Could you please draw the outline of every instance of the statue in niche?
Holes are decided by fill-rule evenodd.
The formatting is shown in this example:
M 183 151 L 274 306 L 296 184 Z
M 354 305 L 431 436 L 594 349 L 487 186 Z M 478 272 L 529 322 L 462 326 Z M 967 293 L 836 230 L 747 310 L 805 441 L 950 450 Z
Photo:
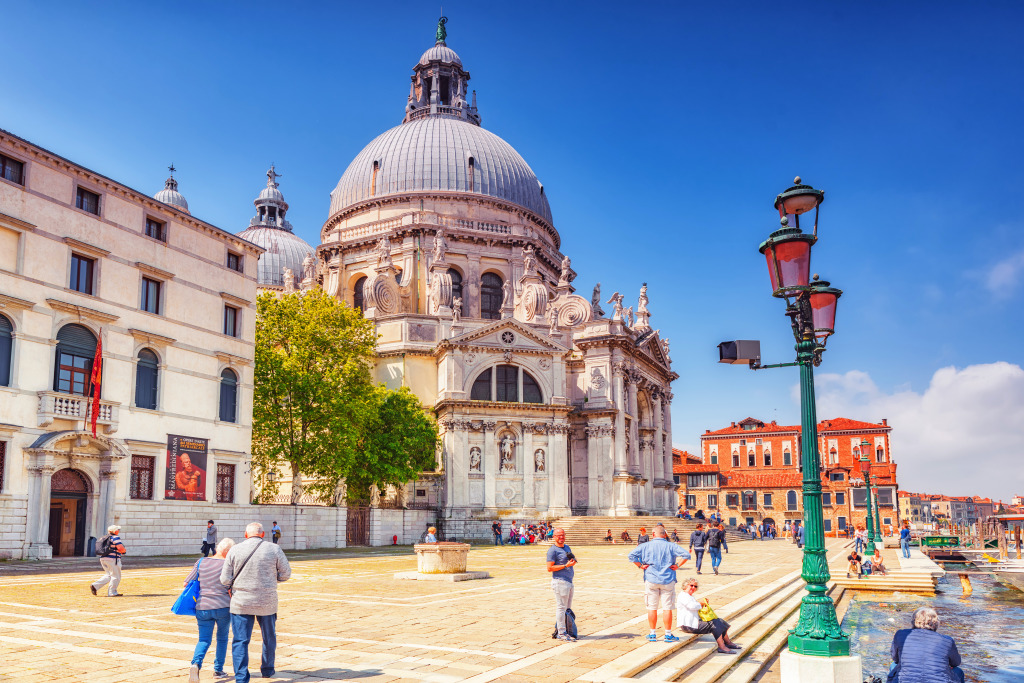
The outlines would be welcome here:
M 545 472 L 545 454 L 543 449 L 537 449 L 535 453 L 535 472 Z
M 507 433 L 502 439 L 499 446 L 499 450 L 501 458 L 501 472 L 514 473 L 516 469 L 514 452 L 515 448 L 515 442 Z
M 649 314 L 649 311 L 647 307 L 649 300 L 647 294 L 647 284 L 646 282 L 642 284 L 637 309 L 637 314 Z
M 470 461 L 469 470 L 472 472 L 481 472 L 481 451 L 479 447 L 472 447 L 470 451 Z
M 616 291 L 606 303 L 613 304 L 613 315 L 612 320 L 620 321 L 623 320 L 623 309 L 622 302 L 624 297 Z
M 629 327 L 633 327 L 635 323 L 635 319 L 634 312 L 632 306 L 628 306 L 625 310 L 623 314 L 623 318 L 627 323 Z
M 561 262 L 560 282 L 568 282 L 569 280 L 571 261 L 568 256 L 564 256 Z
M 382 236 L 379 240 L 376 249 L 378 260 L 378 267 L 388 267 L 392 266 L 391 253 L 391 244 L 389 238 L 386 236 Z
M 506 280 L 502 285 L 503 297 L 501 307 L 503 308 L 508 307 L 513 305 L 512 285 L 510 280 Z
M 453 301 L 452 312 L 452 323 L 456 324 L 460 323 L 461 317 L 462 301 L 463 301 L 461 297 L 455 297 Z
M 316 261 L 312 255 L 307 255 L 303 262 L 303 280 L 314 278 L 316 270 Z
M 592 299 L 591 303 L 593 315 L 596 319 L 604 316 L 605 312 L 600 304 L 601 296 L 601 284 L 597 283 L 593 290 Z
M 535 250 L 532 244 L 530 244 L 523 248 L 522 253 L 524 264 L 525 274 L 531 274 L 536 269 L 536 261 Z
M 549 314 L 550 319 L 549 336 L 554 336 L 559 334 L 558 326 L 558 308 L 553 306 Z
M 284 287 L 284 293 L 288 294 L 296 291 L 294 274 L 292 269 L 286 267 L 283 271 Z
M 447 248 L 447 243 L 444 236 L 443 230 L 439 230 L 435 233 L 433 248 L 433 256 L 434 262 L 444 262 Z

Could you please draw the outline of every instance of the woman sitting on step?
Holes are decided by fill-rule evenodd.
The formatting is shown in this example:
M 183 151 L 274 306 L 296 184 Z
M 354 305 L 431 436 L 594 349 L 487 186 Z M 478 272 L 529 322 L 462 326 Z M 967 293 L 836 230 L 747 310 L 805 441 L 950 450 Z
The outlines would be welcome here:
M 696 634 L 712 633 L 717 642 L 719 653 L 728 654 L 737 654 L 732 650 L 738 650 L 742 647 L 733 642 L 728 635 L 729 624 L 719 617 L 709 621 L 700 620 L 699 612 L 702 606 L 707 606 L 709 601 L 705 598 L 698 601 L 694 596 L 699 585 L 696 579 L 691 578 L 684 582 L 683 589 L 677 600 L 678 619 L 681 630 L 687 633 Z
M 876 547 L 872 558 L 871 559 L 871 574 L 884 575 L 887 575 L 887 570 L 883 563 L 880 549 Z

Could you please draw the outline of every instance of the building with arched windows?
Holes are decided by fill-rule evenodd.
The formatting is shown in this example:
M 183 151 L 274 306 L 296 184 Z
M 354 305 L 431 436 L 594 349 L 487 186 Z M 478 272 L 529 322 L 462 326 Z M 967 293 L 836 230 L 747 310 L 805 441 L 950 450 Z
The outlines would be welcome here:
M 193 216 L 172 175 L 153 198 L 0 130 L 0 510 L 5 532 L 0 540 L 0 559 L 35 559 L 92 553 L 89 539 L 102 537 L 111 523 L 120 524 L 132 555 L 197 551 L 206 519 L 217 519 L 223 533 L 238 536 L 253 516 L 248 470 L 250 441 L 257 260 L 264 250 Z
M 441 26 L 437 41 L 414 64 L 402 122 L 374 139 L 350 163 L 333 190 L 317 253 L 316 280 L 327 292 L 355 306 L 375 321 L 379 333 L 377 377 L 392 387 L 409 386 L 438 420 L 443 443 L 436 469 L 398 494 L 404 505 L 439 507 L 448 535 L 476 534 L 476 525 L 497 515 L 543 517 L 577 514 L 622 515 L 675 512 L 676 497 L 672 471 L 671 384 L 674 379 L 667 343 L 651 325 L 646 286 L 635 282 L 636 308 L 616 292 L 600 295 L 600 283 L 590 283 L 584 297 L 576 293 L 575 275 L 552 214 L 546 188 L 512 145 L 483 127 L 475 91 L 469 92 L 470 75 L 459 56 L 448 46 Z

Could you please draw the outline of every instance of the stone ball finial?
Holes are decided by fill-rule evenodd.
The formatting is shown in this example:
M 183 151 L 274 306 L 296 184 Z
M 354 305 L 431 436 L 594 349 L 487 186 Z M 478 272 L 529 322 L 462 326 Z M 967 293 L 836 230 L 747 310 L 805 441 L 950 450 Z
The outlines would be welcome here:
M 820 277 L 819 274 L 815 273 L 813 276 L 813 280 L 816 281 L 818 281 Z
M 780 220 L 780 224 L 785 227 L 788 226 L 788 216 L 782 216 Z
M 800 176 L 796 176 L 794 180 L 794 184 L 796 185 L 800 185 L 801 183 L 801 178 Z

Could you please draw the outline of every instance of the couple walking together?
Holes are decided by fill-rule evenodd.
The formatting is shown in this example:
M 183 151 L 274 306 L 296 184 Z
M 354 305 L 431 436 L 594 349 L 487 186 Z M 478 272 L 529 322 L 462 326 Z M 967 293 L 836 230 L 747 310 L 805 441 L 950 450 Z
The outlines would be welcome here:
M 690 534 L 689 549 L 696 554 L 695 566 L 697 575 L 701 574 L 702 564 L 706 545 L 712 561 L 712 568 L 715 574 L 719 573 L 718 569 L 722 560 L 722 548 L 728 553 L 728 547 L 726 539 L 726 535 L 723 524 L 719 522 L 717 525 L 709 525 L 705 532 L 703 524 L 697 524 L 695 531 Z

